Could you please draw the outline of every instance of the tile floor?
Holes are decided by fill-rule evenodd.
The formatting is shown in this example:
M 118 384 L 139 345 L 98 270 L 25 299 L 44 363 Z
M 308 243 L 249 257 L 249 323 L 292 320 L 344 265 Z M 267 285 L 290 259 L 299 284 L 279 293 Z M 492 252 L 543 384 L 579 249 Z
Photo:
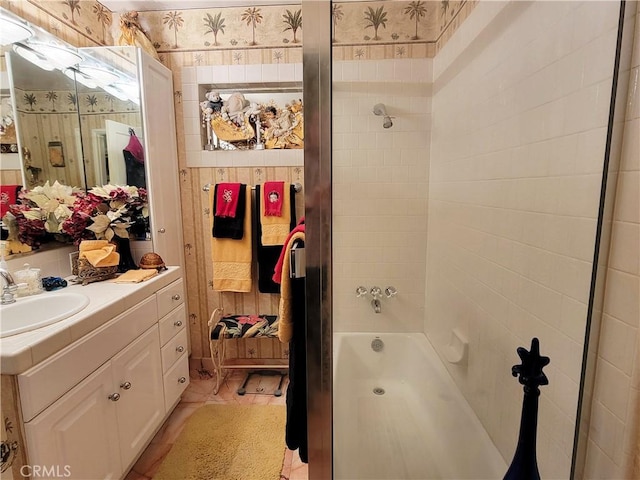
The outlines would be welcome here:
M 212 394 L 215 383 L 214 378 L 193 369 L 190 373 L 190 384 L 183 395 L 180 402 L 169 417 L 125 478 L 125 480 L 147 480 L 152 479 L 162 460 L 169 451 L 182 429 L 189 416 L 200 407 L 206 404 L 217 403 L 262 404 L 285 404 L 287 379 L 283 384 L 283 395 L 279 397 L 268 394 L 247 394 L 240 396 L 236 394 L 236 390 L 245 378 L 245 372 L 239 370 L 233 371 L 226 378 L 217 395 Z M 308 471 L 307 464 L 301 462 L 297 451 L 286 450 L 280 480 L 308 480 Z M 269 377 L 265 377 L 265 383 Z

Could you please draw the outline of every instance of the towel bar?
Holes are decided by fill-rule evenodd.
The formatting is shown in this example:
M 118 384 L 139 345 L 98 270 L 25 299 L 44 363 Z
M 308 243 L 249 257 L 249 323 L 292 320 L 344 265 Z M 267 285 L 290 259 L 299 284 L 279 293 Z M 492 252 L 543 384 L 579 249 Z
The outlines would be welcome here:
M 298 193 L 302 191 L 303 187 L 301 183 L 297 182 L 295 183 L 294 184 L 294 189 L 296 193 Z M 202 191 L 208 192 L 210 189 L 212 184 L 208 183 L 202 187 Z M 255 191 L 255 186 L 252 186 L 251 189 Z

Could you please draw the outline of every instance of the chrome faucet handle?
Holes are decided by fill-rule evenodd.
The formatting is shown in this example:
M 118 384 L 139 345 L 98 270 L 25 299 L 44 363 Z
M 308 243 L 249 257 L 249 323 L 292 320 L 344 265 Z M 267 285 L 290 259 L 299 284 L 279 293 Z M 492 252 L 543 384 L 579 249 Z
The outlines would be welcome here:
M 367 294 L 367 290 L 366 287 L 362 286 L 358 286 L 356 290 L 356 293 L 357 297 L 361 297 L 366 295 Z
M 381 298 L 382 296 L 382 291 L 380 287 L 375 286 L 371 288 L 370 292 L 371 296 L 375 299 Z
M 18 289 L 18 285 L 14 284 L 12 285 L 5 285 L 2 290 L 2 294 L 0 297 L 0 304 L 4 305 L 9 304 L 17 302 L 14 297 L 14 293 Z
M 389 286 L 385 288 L 385 291 L 384 291 L 387 298 L 391 298 L 397 295 L 397 293 L 398 293 L 396 288 L 392 286 Z

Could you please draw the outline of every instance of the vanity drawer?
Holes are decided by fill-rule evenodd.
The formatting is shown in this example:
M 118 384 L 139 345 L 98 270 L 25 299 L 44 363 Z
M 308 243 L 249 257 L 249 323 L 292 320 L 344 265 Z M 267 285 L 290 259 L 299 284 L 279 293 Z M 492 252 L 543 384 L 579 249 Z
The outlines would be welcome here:
M 160 290 L 156 294 L 158 309 L 158 314 L 160 318 L 166 315 L 184 302 L 184 295 L 183 280 L 181 279 L 174 282 Z
M 134 340 L 157 321 L 157 308 L 153 296 L 119 315 L 106 324 L 22 374 L 18 375 L 18 381 L 21 394 L 21 402 L 25 423 L 65 393 Z
M 174 310 L 159 321 L 160 337 L 160 344 L 163 345 L 180 331 L 186 327 L 186 310 L 184 304 Z
M 187 330 L 183 329 L 164 345 L 161 350 L 163 372 L 166 372 L 175 362 L 179 358 L 185 353 L 188 353 L 188 343 Z
M 190 380 L 189 375 L 189 365 L 187 353 L 185 352 L 175 364 L 164 375 L 165 408 L 166 411 L 172 408 L 174 404 L 178 401 L 179 397 L 189 384 Z

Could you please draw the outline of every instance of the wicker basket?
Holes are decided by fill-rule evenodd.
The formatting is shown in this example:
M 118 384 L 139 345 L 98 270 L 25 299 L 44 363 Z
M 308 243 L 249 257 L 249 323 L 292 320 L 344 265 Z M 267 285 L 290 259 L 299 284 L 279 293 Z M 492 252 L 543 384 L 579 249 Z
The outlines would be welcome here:
M 89 261 L 85 258 L 77 258 L 75 275 L 77 275 L 75 282 L 84 285 L 94 282 L 106 280 L 116 276 L 118 268 L 117 266 L 103 267 L 95 267 L 89 263 Z M 72 265 L 73 263 L 73 257 L 72 259 Z

